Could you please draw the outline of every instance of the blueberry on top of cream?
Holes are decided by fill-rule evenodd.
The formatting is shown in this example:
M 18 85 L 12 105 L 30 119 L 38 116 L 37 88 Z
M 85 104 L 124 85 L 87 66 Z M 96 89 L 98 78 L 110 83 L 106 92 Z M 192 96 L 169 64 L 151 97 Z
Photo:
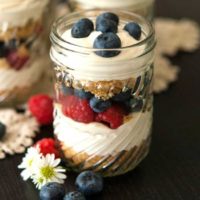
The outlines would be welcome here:
M 142 32 L 142 30 L 140 26 L 138 26 L 140 25 L 134 22 L 129 22 L 129 23 L 125 25 L 124 30 L 126 30 L 131 36 L 137 40 L 140 40 Z
M 73 25 L 71 32 L 72 36 L 72 37 L 77 38 L 83 38 L 88 37 L 93 30 L 94 30 L 94 26 L 92 21 L 91 20 L 87 18 L 82 18 L 84 19 L 81 19 Z
M 97 49 L 111 49 L 120 48 L 121 46 L 121 41 L 119 37 L 115 34 L 111 32 L 107 32 L 109 33 L 104 33 L 100 35 L 96 38 L 94 42 L 93 47 Z M 117 50 L 110 51 L 108 50 L 100 50 L 95 52 L 96 54 L 102 57 L 113 57 L 119 54 L 121 52 Z

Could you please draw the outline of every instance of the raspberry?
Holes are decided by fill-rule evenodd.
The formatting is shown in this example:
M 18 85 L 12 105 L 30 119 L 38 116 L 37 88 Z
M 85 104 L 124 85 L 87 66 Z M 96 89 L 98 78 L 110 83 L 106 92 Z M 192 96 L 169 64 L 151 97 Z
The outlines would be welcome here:
M 67 116 L 75 120 L 76 121 L 85 123 L 89 123 L 94 121 L 94 113 L 92 109 L 90 108 L 89 101 L 86 99 L 81 99 L 75 96 L 71 95 L 65 97 L 64 101 L 62 101 L 63 105 L 63 113 Z
M 29 54 L 27 49 L 23 46 L 19 47 L 19 49 L 14 51 L 9 52 L 9 54 L 7 56 L 7 60 L 8 62 L 14 69 L 19 70 L 28 62 L 29 58 Z
M 35 145 L 35 147 L 38 147 L 40 151 L 41 154 L 42 152 L 42 155 L 53 154 L 55 155 L 55 158 L 59 158 L 60 156 L 58 149 L 56 147 L 56 143 L 54 139 L 50 138 L 45 138 L 43 139 L 38 141 Z
M 96 116 L 96 121 L 98 122 L 102 122 L 108 124 L 110 128 L 115 129 L 119 127 L 119 126 L 123 124 L 123 111 L 119 106 L 113 105 L 113 106 L 109 108 L 105 111 L 101 113 L 98 113 Z
M 36 117 L 37 121 L 42 125 L 47 125 L 52 123 L 53 121 L 53 99 L 47 95 L 43 94 L 39 94 L 31 97 L 28 102 L 28 107 L 33 116 Z

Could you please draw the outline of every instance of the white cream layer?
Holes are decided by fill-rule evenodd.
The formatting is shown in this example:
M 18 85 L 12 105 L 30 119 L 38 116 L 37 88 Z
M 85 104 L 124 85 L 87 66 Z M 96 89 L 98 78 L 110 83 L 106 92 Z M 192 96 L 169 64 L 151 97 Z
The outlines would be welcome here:
M 141 72 L 142 68 L 148 65 L 148 63 L 152 63 L 153 58 L 152 54 L 154 53 L 152 51 L 145 55 L 139 56 L 146 50 L 144 45 L 127 48 L 122 50 L 119 55 L 112 57 L 107 58 L 96 55 L 93 51 L 86 49 L 87 48 L 92 48 L 95 38 L 102 33 L 101 32 L 93 31 L 88 37 L 84 38 L 73 38 L 71 35 L 71 29 L 68 29 L 62 36 L 63 39 L 69 43 L 65 43 L 65 48 L 69 50 L 51 48 L 51 53 L 50 53 L 52 60 L 62 66 L 66 66 L 74 70 L 69 72 L 77 79 L 87 80 L 88 79 L 94 81 L 119 79 L 123 80 L 131 77 L 131 75 L 138 76 L 137 69 Z M 122 44 L 122 47 L 127 47 L 138 43 L 128 32 L 123 30 L 124 23 L 119 26 L 119 31 L 117 34 L 121 40 Z M 142 35 L 141 40 L 146 36 Z M 80 48 L 84 46 L 85 48 Z M 77 44 L 73 45 L 70 44 Z
M 31 85 L 37 81 L 38 81 L 45 69 L 48 63 L 48 58 L 40 58 L 30 64 L 28 64 L 28 67 L 26 67 L 18 71 L 14 70 L 15 69 L 1 67 L 0 70 L 0 91 L 9 90 L 11 90 L 15 88 L 16 87 L 26 87 Z
M 103 156 L 117 153 L 124 150 L 129 150 L 134 147 L 141 145 L 142 141 L 148 138 L 150 134 L 152 121 L 152 112 L 148 112 L 142 113 L 141 112 L 132 114 L 132 119 L 118 128 L 116 129 L 111 129 L 100 123 L 92 122 L 94 123 L 86 124 L 77 122 L 63 115 L 59 106 L 60 105 L 55 104 L 55 110 L 56 114 L 54 122 L 54 132 L 57 137 L 59 141 L 63 142 L 67 148 L 71 148 L 78 153 L 85 152 L 90 155 L 98 155 Z
M 85 6 L 85 8 L 128 8 L 132 9 L 133 6 L 136 9 L 143 7 L 146 8 L 146 6 L 151 4 L 154 0 L 75 0 Z
M 42 13 L 43 14 L 45 7 L 46 7 L 49 0 L 0 0 L 0 28 L 4 30 L 11 27 L 20 26 L 20 27 L 26 25 L 27 22 L 31 19 L 32 19 L 35 21 L 41 18 Z

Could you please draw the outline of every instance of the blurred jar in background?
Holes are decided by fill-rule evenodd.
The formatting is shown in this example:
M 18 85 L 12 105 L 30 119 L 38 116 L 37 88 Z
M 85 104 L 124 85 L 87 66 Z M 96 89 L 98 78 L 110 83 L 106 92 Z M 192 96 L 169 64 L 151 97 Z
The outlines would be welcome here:
M 154 4 L 155 0 L 69 0 L 70 6 L 73 11 L 76 10 L 80 10 L 96 8 L 105 9 L 113 9 L 128 10 L 143 16 L 151 20 L 153 19 L 153 12 Z
M 23 102 L 28 96 L 32 90 L 33 86 L 40 80 L 43 73 L 48 64 L 48 51 L 46 43 L 44 39 L 48 37 L 46 29 L 50 28 L 46 20 L 45 15 L 47 11 L 49 0 L 0 0 L 0 106 L 8 105 L 12 105 Z

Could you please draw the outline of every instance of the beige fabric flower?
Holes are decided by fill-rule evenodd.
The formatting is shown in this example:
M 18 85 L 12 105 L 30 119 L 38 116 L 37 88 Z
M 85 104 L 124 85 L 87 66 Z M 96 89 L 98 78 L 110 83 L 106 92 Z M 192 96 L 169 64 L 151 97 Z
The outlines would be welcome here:
M 33 139 L 32 139 L 35 135 L 38 130 L 39 132 L 39 125 L 35 119 L 27 114 L 28 113 L 22 114 L 18 114 L 15 110 L 11 109 L 1 109 L 0 112 L 0 121 L 6 125 L 7 129 L 5 136 L 4 136 L 0 142 L 0 159 L 1 159 L 5 158 L 7 154 L 12 155 L 16 154 L 17 153 L 23 153 L 27 147 L 31 146 L 33 142 Z

